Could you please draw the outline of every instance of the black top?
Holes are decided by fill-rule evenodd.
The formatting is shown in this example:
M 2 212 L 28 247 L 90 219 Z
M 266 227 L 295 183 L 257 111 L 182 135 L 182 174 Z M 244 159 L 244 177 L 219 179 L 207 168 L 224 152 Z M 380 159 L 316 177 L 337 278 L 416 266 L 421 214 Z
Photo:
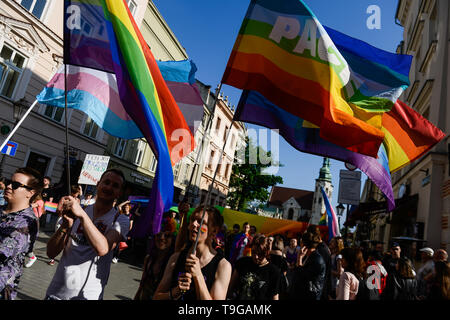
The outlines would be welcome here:
M 217 253 L 211 260 L 208 264 L 201 268 L 202 273 L 207 287 L 210 291 L 214 282 L 217 269 L 220 261 L 224 258 L 221 252 L 217 251 Z M 178 277 L 179 273 L 186 273 L 185 265 L 188 251 L 190 250 L 190 246 L 184 249 L 179 255 L 172 275 L 171 288 L 172 288 L 178 285 Z M 197 300 L 195 286 L 191 281 L 191 286 L 189 290 L 182 296 L 181 300 L 188 301 L 192 301 Z
M 49 198 L 53 197 L 54 198 L 55 196 L 55 190 L 54 192 L 53 188 L 44 188 L 41 193 L 41 195 L 43 199 L 44 202 L 49 201 Z M 52 199 L 54 200 L 56 199 Z M 56 201 L 52 201 L 54 202 Z
M 288 267 L 287 263 L 286 258 L 280 255 L 270 254 L 270 256 L 269 261 L 280 269 L 283 273 L 288 271 Z
M 235 267 L 235 268 L 239 276 L 239 283 L 237 299 L 240 300 L 271 300 L 276 295 L 280 293 L 280 282 L 281 272 L 279 268 L 273 264 L 269 263 L 263 266 L 260 266 L 255 263 L 251 257 L 243 257 L 237 261 Z
M 322 241 L 317 247 L 316 249 L 318 252 L 322 257 L 325 263 L 326 267 L 326 272 L 324 286 L 322 291 L 322 295 L 321 299 L 324 300 L 328 300 L 329 291 L 331 288 L 331 253 L 328 247 L 325 242 Z
M 326 277 L 326 265 L 321 255 L 315 249 L 306 260 L 304 265 L 296 268 L 294 274 L 290 295 L 290 299 L 303 300 L 319 300 L 321 299 Z

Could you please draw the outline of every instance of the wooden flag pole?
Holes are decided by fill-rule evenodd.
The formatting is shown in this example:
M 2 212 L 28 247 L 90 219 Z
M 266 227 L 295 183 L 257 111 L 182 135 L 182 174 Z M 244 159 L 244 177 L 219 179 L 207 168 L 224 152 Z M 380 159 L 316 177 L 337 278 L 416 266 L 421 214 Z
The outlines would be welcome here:
M 217 164 L 213 177 L 209 190 L 204 203 L 203 206 L 203 210 L 202 217 L 199 228 L 193 248 L 193 254 L 195 255 L 198 242 L 199 236 L 201 232 L 201 227 L 203 223 L 206 211 L 206 206 L 210 199 L 210 198 L 214 184 L 218 170 L 220 162 L 222 158 L 230 133 L 232 130 L 235 120 L 233 119 L 231 123 L 230 128 L 227 133 L 226 136 L 224 144 L 221 150 L 221 153 L 219 157 L 219 161 Z
M 195 172 L 198 166 L 204 149 L 203 148 L 206 135 L 212 124 L 212 120 L 214 117 L 214 115 L 218 99 L 219 94 L 222 87 L 222 83 L 221 82 L 217 88 L 217 92 L 214 102 L 212 110 L 208 119 L 208 121 L 206 125 L 205 124 L 204 133 L 202 139 L 200 143 L 200 149 L 197 154 L 193 169 L 191 173 L 190 179 L 188 184 L 186 188 L 185 194 L 183 198 L 183 202 L 188 200 L 189 190 L 191 188 L 194 175 Z

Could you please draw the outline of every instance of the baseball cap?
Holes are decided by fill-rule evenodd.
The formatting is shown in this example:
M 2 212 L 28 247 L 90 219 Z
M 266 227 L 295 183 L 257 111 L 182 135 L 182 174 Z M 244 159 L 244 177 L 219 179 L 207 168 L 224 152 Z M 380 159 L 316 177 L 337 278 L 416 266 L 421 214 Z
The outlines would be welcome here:
M 426 248 L 423 248 L 418 251 L 423 252 L 424 252 L 431 256 L 435 255 L 434 254 L 434 250 L 428 247 L 424 247 Z
M 393 243 L 392 241 L 391 248 L 395 247 L 399 247 L 401 245 L 399 243 L 394 241 Z

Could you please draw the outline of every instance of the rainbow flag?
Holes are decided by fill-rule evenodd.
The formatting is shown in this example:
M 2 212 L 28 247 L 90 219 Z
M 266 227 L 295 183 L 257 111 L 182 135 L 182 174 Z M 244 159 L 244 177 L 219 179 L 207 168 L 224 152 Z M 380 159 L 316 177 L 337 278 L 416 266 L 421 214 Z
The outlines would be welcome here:
M 330 203 L 329 199 L 324 190 L 322 186 L 321 188 L 321 192 L 323 197 L 326 210 L 326 213 L 328 217 L 328 230 L 329 234 L 328 241 L 335 237 L 340 236 L 339 226 L 338 224 L 338 220 L 333 208 Z
M 390 112 L 383 114 L 382 121 L 383 126 L 382 129 L 385 133 L 385 138 L 383 143 L 386 151 L 389 162 L 389 167 L 391 172 L 395 172 L 420 157 L 427 152 L 436 144 L 443 139 L 447 135 L 425 118 L 404 103 L 398 100 Z
M 327 225 L 327 218 L 326 220 L 327 215 L 325 212 L 321 217 L 319 221 L 318 225 Z
M 168 134 L 180 129 L 190 136 L 189 129 L 183 116 L 166 84 L 155 60 L 148 46 L 145 42 L 124 0 L 65 0 L 64 39 L 64 60 L 65 64 L 94 69 L 114 74 L 116 78 L 118 94 L 126 112 L 142 133 L 158 158 L 158 163 L 150 197 L 151 201 L 141 218 L 139 225 L 134 231 L 134 236 L 147 236 L 150 232 L 159 233 L 163 211 L 170 209 L 173 196 L 173 176 L 172 165 L 184 155 L 182 150 L 195 148 L 193 139 L 174 138 Z M 180 140 L 189 146 L 186 148 L 180 148 Z
M 52 212 L 56 212 L 58 204 L 57 203 L 53 203 L 48 201 L 47 200 L 44 204 L 45 211 Z
M 274 104 L 294 115 L 307 121 L 320 128 L 321 138 L 352 151 L 371 156 L 376 157 L 384 135 L 381 129 L 381 116 L 383 112 L 388 111 L 396 98 L 385 99 L 382 93 L 386 91 L 392 92 L 392 86 L 376 92 L 364 89 L 367 84 L 358 74 L 353 72 L 323 27 L 308 7 L 299 0 L 272 1 L 268 0 L 252 0 L 226 67 L 222 82 L 240 89 L 257 91 Z M 403 89 L 395 87 L 396 94 Z

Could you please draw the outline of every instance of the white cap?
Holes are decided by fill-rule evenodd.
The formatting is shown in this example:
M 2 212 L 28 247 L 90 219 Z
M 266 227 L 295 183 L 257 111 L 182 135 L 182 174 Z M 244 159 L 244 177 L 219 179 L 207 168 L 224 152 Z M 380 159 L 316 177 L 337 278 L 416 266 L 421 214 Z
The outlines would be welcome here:
M 424 248 L 423 248 L 418 251 L 423 252 L 424 252 L 428 254 L 429 256 L 433 256 L 434 254 L 434 253 L 433 249 L 429 248 L 430 247 L 426 247 Z

